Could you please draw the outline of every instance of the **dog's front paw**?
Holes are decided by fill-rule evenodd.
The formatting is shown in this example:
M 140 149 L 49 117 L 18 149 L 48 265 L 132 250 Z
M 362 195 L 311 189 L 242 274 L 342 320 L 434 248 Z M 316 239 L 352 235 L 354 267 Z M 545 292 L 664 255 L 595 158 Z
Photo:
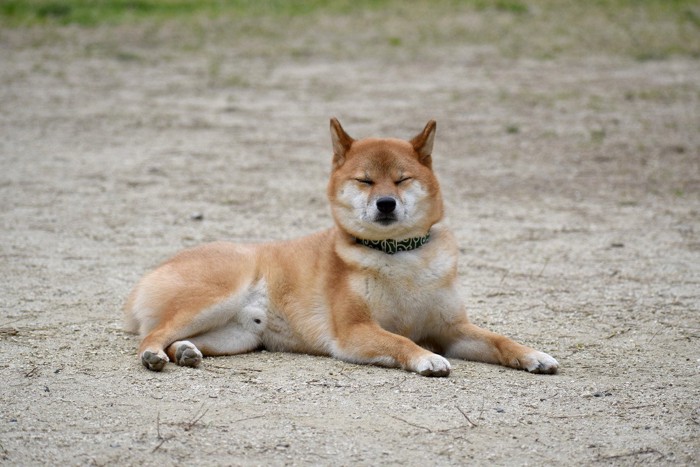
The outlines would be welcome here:
M 156 352 L 147 350 L 142 353 L 141 358 L 143 365 L 148 369 L 154 371 L 161 371 L 169 360 L 168 356 L 161 350 Z
M 440 377 L 449 375 L 451 368 L 449 361 L 440 355 L 434 354 L 427 354 L 429 355 L 424 355 L 416 359 L 415 363 L 411 369 L 417 373 L 424 376 L 435 376 Z
M 557 373 L 559 366 L 559 364 L 556 359 L 543 352 L 537 351 L 532 351 L 522 356 L 518 360 L 520 368 L 532 373 L 551 374 Z

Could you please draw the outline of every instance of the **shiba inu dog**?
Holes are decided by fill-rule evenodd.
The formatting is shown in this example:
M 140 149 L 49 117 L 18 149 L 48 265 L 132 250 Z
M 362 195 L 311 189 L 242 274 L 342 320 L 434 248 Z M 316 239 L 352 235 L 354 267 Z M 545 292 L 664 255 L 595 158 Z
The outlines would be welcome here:
M 327 230 L 300 239 L 264 244 L 211 243 L 181 252 L 144 277 L 131 294 L 124 309 L 128 327 L 142 337 L 138 354 L 145 368 L 160 372 L 169 360 L 183 366 L 197 367 L 205 356 L 231 355 L 260 349 L 325 355 L 351 362 L 396 367 L 428 376 L 448 376 L 451 368 L 447 357 L 499 364 L 536 373 L 556 373 L 559 364 L 553 357 L 471 324 L 456 288 L 458 250 L 454 237 L 443 222 L 443 203 L 439 186 L 432 169 L 432 153 L 436 124 L 433 120 L 412 140 L 366 138 L 354 141 L 335 119 L 331 119 L 332 168 L 327 192 L 335 225 Z

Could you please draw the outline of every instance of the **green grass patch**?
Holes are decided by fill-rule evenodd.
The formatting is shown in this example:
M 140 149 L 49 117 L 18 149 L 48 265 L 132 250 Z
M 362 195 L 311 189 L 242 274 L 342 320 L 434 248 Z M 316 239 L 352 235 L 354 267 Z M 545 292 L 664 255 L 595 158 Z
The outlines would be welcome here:
M 700 3 L 696 0 L 334 0 L 0 0 L 0 25 L 11 28 L 79 26 L 91 28 L 107 25 L 177 23 L 176 29 L 195 31 L 205 28 L 208 38 L 217 27 L 210 19 L 217 21 L 220 38 L 242 37 L 287 43 L 300 37 L 324 37 L 324 43 L 355 44 L 354 50 L 373 49 L 382 44 L 395 52 L 408 51 L 408 56 L 433 45 L 443 46 L 482 45 L 495 46 L 504 57 L 532 57 L 547 60 L 561 56 L 601 54 L 626 56 L 639 61 L 662 60 L 678 55 L 700 58 Z
M 48 23 L 67 24 L 77 24 L 87 26 L 93 26 L 106 23 L 111 24 L 142 19 L 163 19 L 202 15 L 216 16 L 221 15 L 245 16 L 260 15 L 275 15 L 294 16 L 308 14 L 322 10 L 338 13 L 348 12 L 358 8 L 371 8 L 384 6 L 389 0 L 338 0 L 332 1 L 314 0 L 172 0 L 0 0 L 0 14 L 8 23 L 16 25 L 27 25 Z
M 445 13 L 462 11 L 467 8 L 476 11 L 491 11 L 519 16 L 525 16 L 532 13 L 554 12 L 566 10 L 595 11 L 614 15 L 631 10 L 644 10 L 653 16 L 672 13 L 679 19 L 700 28 L 700 10 L 696 0 L 594 0 L 590 1 L 552 0 L 415 0 L 408 2 L 397 0 L 0 0 L 0 16 L 7 25 L 27 25 L 47 23 L 91 25 L 110 24 L 137 19 L 186 17 L 196 15 L 269 15 L 296 16 L 324 12 L 334 14 L 348 14 L 367 10 L 396 9 L 420 11 L 433 10 Z

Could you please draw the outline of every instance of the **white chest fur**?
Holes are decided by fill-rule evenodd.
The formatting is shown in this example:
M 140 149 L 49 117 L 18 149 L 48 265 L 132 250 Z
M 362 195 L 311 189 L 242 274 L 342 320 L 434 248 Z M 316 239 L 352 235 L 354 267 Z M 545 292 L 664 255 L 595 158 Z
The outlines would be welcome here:
M 374 318 L 384 329 L 417 340 L 424 338 L 426 329 L 438 329 L 452 322 L 455 316 L 462 313 L 462 304 L 457 292 L 453 279 L 456 263 L 456 255 L 451 243 L 451 238 L 439 233 L 431 234 L 431 242 L 416 250 L 389 255 L 377 250 L 360 250 L 361 257 L 353 258 L 361 263 L 363 269 L 352 280 L 353 291 L 365 299 Z

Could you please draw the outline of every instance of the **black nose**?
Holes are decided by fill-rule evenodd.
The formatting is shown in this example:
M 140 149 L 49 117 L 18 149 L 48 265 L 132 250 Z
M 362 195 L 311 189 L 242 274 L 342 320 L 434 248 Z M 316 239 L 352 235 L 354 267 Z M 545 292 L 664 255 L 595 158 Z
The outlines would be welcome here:
M 391 213 L 395 210 L 396 204 L 396 200 L 391 197 L 381 197 L 376 202 L 377 209 L 382 213 L 387 214 Z

